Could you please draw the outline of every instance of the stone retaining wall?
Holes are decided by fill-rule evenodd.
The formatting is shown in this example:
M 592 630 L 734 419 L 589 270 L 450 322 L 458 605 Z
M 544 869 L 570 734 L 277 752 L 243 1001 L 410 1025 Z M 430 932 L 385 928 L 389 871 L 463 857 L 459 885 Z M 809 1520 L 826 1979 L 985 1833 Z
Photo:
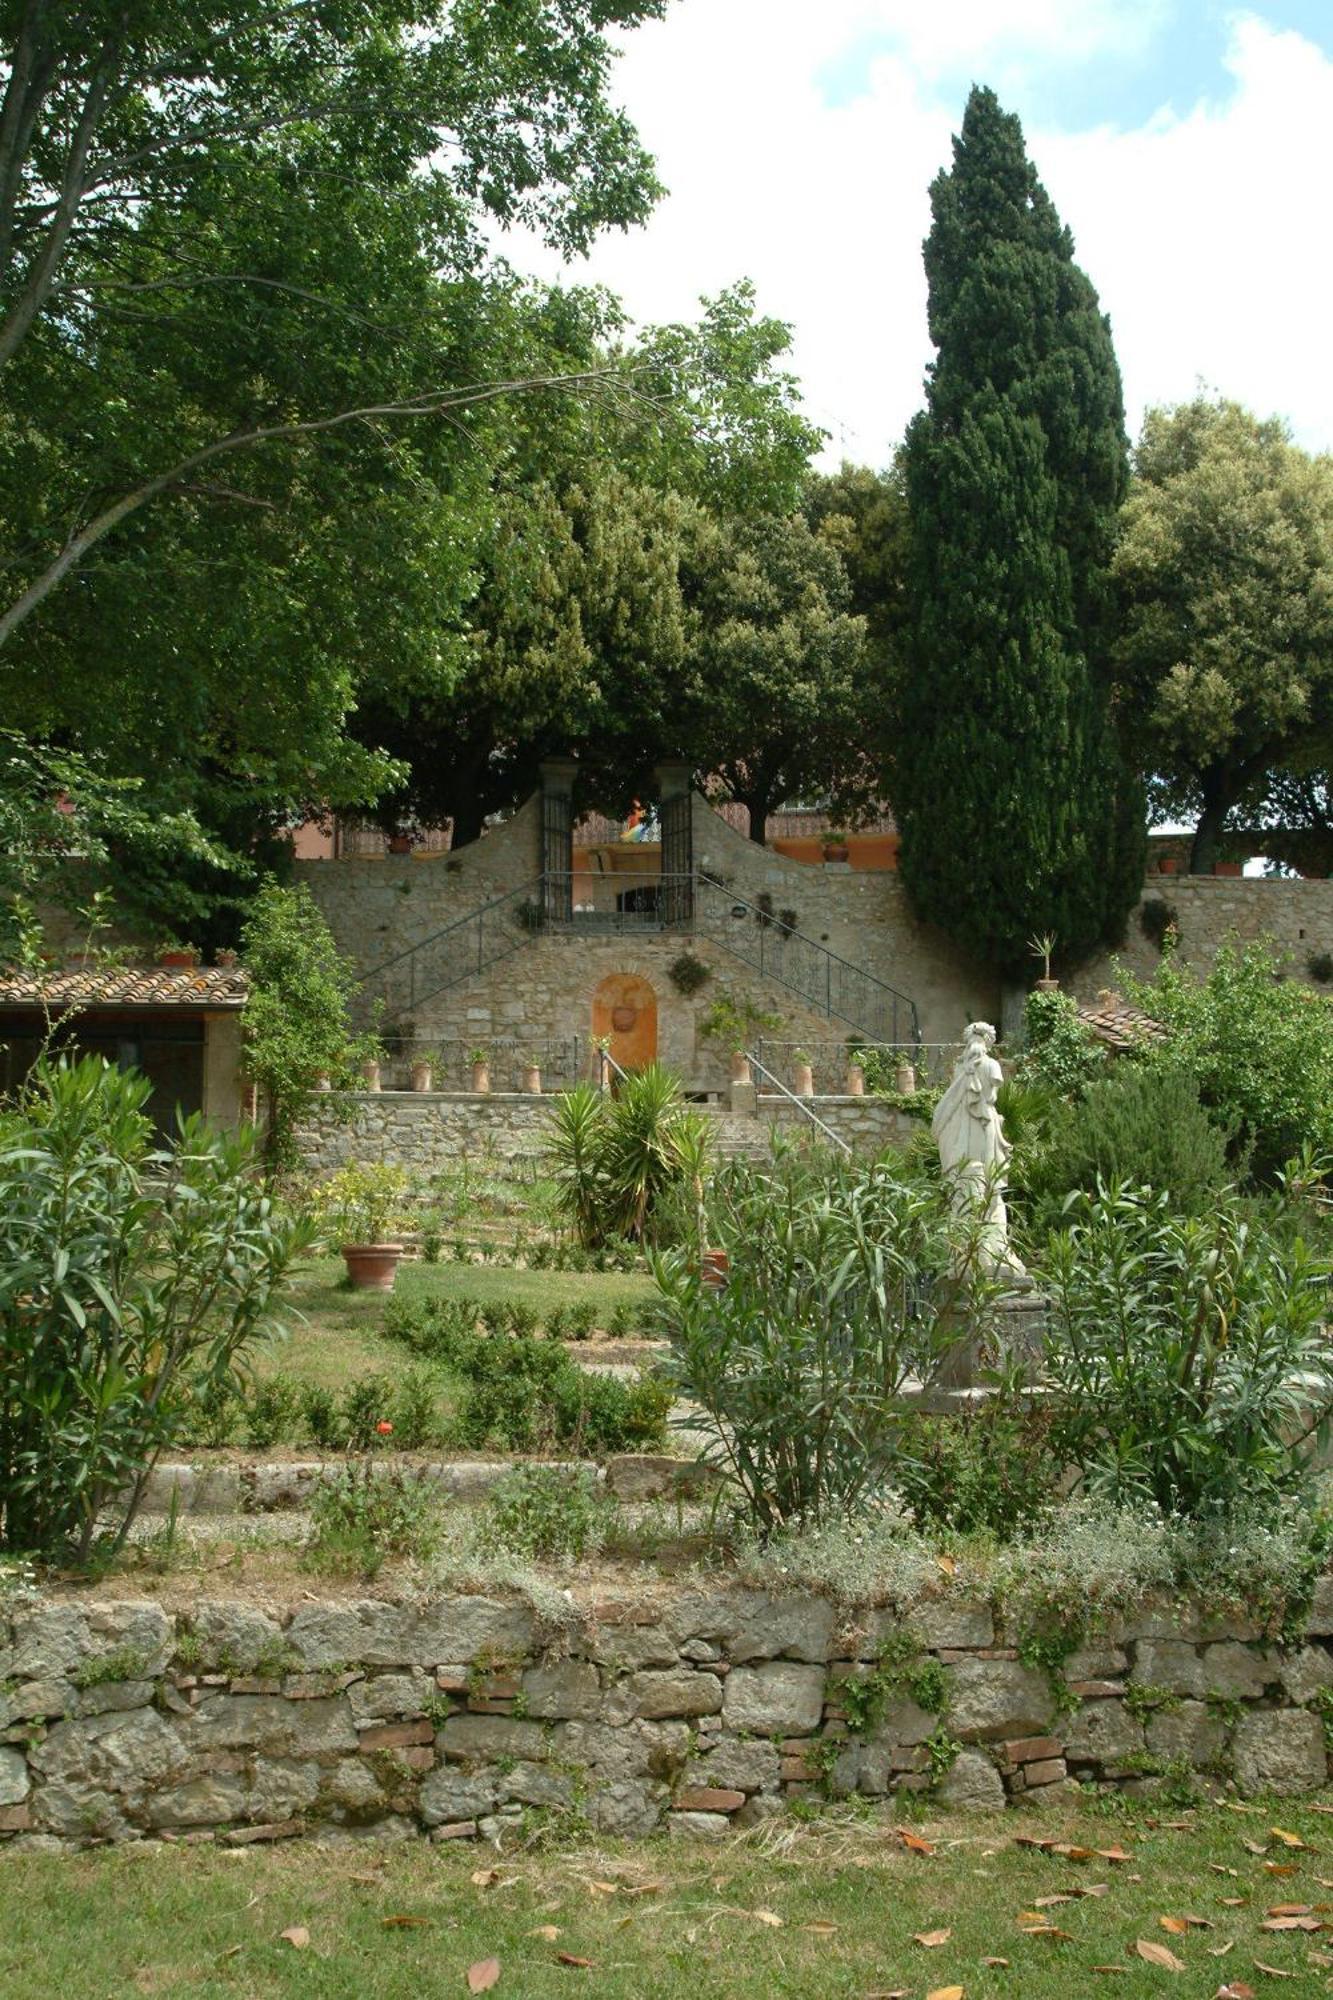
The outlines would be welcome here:
M 571 1605 L 562 1627 L 543 1626 L 528 1605 L 475 1595 L 423 1601 L 303 1600 L 290 1608 L 205 1600 L 173 1613 L 152 1601 L 37 1600 L 0 1613 L 0 1835 L 77 1843 L 145 1837 L 242 1844 L 330 1830 L 498 1838 L 535 1810 L 571 1814 L 607 1835 L 716 1834 L 781 1812 L 792 1798 L 930 1790 L 950 1809 L 1058 1799 L 1072 1778 L 1141 1790 L 1189 1769 L 1248 1794 L 1311 1792 L 1328 1777 L 1324 1703 L 1333 1684 L 1333 1579 L 1323 1578 L 1299 1643 L 1271 1646 L 1240 1620 L 1213 1621 L 1185 1603 L 1131 1616 L 1065 1659 L 1061 1681 L 1024 1661 L 988 1605 L 948 1590 L 903 1616 L 882 1609 L 852 1617 L 822 1597 L 723 1586 L 659 1588 L 649 1597 Z

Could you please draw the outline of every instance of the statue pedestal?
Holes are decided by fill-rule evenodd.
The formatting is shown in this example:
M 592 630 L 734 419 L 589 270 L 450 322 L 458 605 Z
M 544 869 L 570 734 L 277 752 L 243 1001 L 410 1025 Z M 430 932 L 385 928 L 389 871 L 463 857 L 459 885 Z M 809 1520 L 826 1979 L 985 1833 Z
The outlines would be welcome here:
M 945 1351 L 933 1378 L 935 1386 L 948 1390 L 978 1387 L 984 1370 L 995 1367 L 1018 1367 L 1027 1383 L 1035 1382 L 1040 1362 L 1047 1301 L 1030 1283 L 1019 1282 L 993 1302 L 986 1325 L 979 1327 L 965 1311 L 954 1316 L 958 1336 Z

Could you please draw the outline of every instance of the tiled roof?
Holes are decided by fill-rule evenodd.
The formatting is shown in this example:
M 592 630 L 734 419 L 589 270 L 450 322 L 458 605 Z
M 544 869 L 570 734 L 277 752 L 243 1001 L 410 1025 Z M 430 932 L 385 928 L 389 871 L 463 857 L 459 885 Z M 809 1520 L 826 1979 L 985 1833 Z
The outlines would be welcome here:
M 171 1007 L 239 1010 L 249 998 L 249 976 L 241 967 L 183 968 L 163 966 L 141 967 L 98 967 L 0 975 L 0 1008 L 86 1006 L 129 1009 Z
M 1079 1017 L 1084 1026 L 1107 1047 L 1120 1052 L 1129 1051 L 1145 1043 L 1166 1039 L 1167 1031 L 1159 1022 L 1123 1000 L 1117 993 L 1102 991 L 1095 1002 L 1080 1004 Z

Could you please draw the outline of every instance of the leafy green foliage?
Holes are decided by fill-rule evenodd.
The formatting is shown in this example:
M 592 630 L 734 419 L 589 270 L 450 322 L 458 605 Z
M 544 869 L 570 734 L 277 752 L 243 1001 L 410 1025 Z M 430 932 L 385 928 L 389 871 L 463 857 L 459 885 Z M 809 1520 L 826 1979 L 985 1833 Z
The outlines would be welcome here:
M 265 1149 L 271 1168 L 291 1168 L 300 1160 L 295 1131 L 312 1102 L 321 1072 L 339 1089 L 351 1088 L 361 1059 L 372 1050 L 368 1038 L 353 1039 L 348 1026 L 348 1004 L 358 981 L 352 964 L 339 950 L 307 884 L 287 888 L 270 879 L 262 885 L 248 911 L 243 933 L 244 960 L 252 982 L 244 1020 L 246 1069 L 262 1094 L 265 1111 Z
M 102 1516 L 113 1544 L 122 1542 L 140 1505 L 146 1479 L 160 1451 L 177 1437 L 191 1385 L 225 1385 L 277 1326 L 275 1310 L 293 1260 L 309 1241 L 309 1228 L 279 1212 L 255 1179 L 253 1136 L 221 1132 L 192 1117 L 169 1147 L 154 1150 L 144 1109 L 150 1092 L 146 1080 L 89 1058 L 74 1065 L 41 1063 L 18 1106 L 0 1116 L 0 1547 L 88 1554 Z
M 704 1122 L 684 1104 L 678 1079 L 658 1063 L 618 1080 L 617 1094 L 610 1098 L 584 1083 L 554 1100 L 544 1156 L 555 1187 L 559 1211 L 572 1222 L 584 1247 L 596 1248 L 616 1237 L 638 1243 L 652 1237 L 660 1225 L 668 1196 L 688 1184 L 699 1185 L 707 1164 L 707 1140 Z
M 1177 1070 L 1194 1080 L 1202 1103 L 1233 1132 L 1236 1153 L 1251 1149 L 1253 1176 L 1266 1182 L 1307 1143 L 1318 1151 L 1333 1150 L 1333 1000 L 1283 976 L 1281 961 L 1270 943 L 1259 940 L 1242 948 L 1230 943 L 1220 948 L 1206 976 L 1198 979 L 1168 955 L 1152 983 L 1125 982 L 1127 996 L 1170 1031 L 1167 1041 L 1146 1048 L 1140 1059 L 1153 1074 Z
M 947 1416 L 913 1418 L 904 1428 L 894 1484 L 912 1524 L 922 1533 L 988 1534 L 1005 1543 L 1032 1532 L 1049 1514 L 1064 1465 L 1052 1439 L 1053 1413 L 1046 1403 L 1003 1384 L 994 1393 Z
M 1066 1198 L 1073 1191 L 1095 1194 L 1099 1182 L 1150 1188 L 1168 1194 L 1174 1211 L 1184 1214 L 1205 1214 L 1238 1173 L 1238 1164 L 1230 1155 L 1228 1129 L 1201 1105 L 1197 1083 L 1183 1070 L 1154 1070 L 1124 1058 L 1115 1063 L 1076 1100 L 1053 1103 L 1034 1141 L 1027 1146 L 1017 1134 L 1012 1181 L 1027 1198 L 1030 1228 L 1037 1233 L 1067 1223 Z
M 1128 473 L 1121 384 L 1106 320 L 1065 230 L 1024 151 L 1021 128 L 988 90 L 976 88 L 969 99 L 952 164 L 931 189 L 933 223 L 925 252 L 931 337 L 936 347 L 924 412 L 911 425 L 903 453 L 913 549 L 910 634 L 893 690 L 891 794 L 901 830 L 901 870 L 915 908 L 984 960 L 1016 973 L 1023 966 L 1033 929 L 1055 934 L 1061 952 L 1076 959 L 1119 930 L 1141 883 L 1142 811 L 1120 757 L 1108 710 L 1109 558 Z
M 1135 457 L 1135 482 L 1126 505 L 1114 565 L 1122 603 L 1117 653 L 1145 768 L 1155 773 L 1155 803 L 1162 818 L 1188 815 L 1198 820 L 1190 867 L 1210 873 L 1228 817 L 1248 796 L 1263 799 L 1269 778 L 1289 765 L 1299 774 L 1326 758 L 1333 713 L 1333 470 L 1327 458 L 1298 450 L 1280 420 L 1261 421 L 1237 404 L 1198 397 L 1174 409 L 1148 411 Z
M 310 1211 L 322 1234 L 336 1246 L 384 1243 L 409 1193 L 412 1180 L 405 1169 L 383 1161 L 366 1163 L 349 1162 L 309 1193 Z
M 1024 1016 L 1024 1044 L 1020 1073 L 1023 1082 L 1039 1084 L 1060 1097 L 1077 1097 L 1102 1070 L 1106 1051 L 1079 1019 L 1077 1004 L 1069 994 L 1033 991 L 1026 998 Z
M 481 1548 L 543 1562 L 578 1562 L 599 1551 L 616 1510 L 591 1470 L 525 1465 L 506 1473 L 491 1491 L 477 1533 Z
M 947 1277 L 955 1240 L 946 1198 L 935 1183 L 907 1179 L 899 1165 L 806 1167 L 792 1159 L 761 1169 L 734 1163 L 715 1177 L 706 1205 L 706 1241 L 728 1253 L 727 1280 L 720 1289 L 707 1285 L 692 1253 L 671 1252 L 652 1261 L 661 1296 L 660 1321 L 671 1344 L 674 1374 L 682 1394 L 700 1407 L 690 1424 L 707 1435 L 709 1454 L 735 1478 L 752 1521 L 763 1536 L 794 1523 L 813 1525 L 862 1508 L 881 1488 L 896 1460 L 897 1431 L 889 1401 L 912 1372 L 928 1378 L 947 1334 L 947 1311 L 959 1294 Z
M 389 1555 L 425 1561 L 438 1549 L 442 1536 L 442 1512 L 439 1491 L 428 1478 L 396 1465 L 379 1464 L 367 1459 L 325 1473 L 313 1488 L 311 1499 L 311 1535 L 304 1554 L 307 1565 L 316 1571 L 374 1576 Z
M 1283 1246 L 1250 1227 L 1233 1204 L 1221 1199 L 1206 1218 L 1173 1215 L 1169 1197 L 1113 1187 L 1076 1199 L 1069 1229 L 1050 1238 L 1036 1277 L 1050 1301 L 1046 1368 L 1064 1403 L 1060 1441 L 1094 1493 L 1118 1503 L 1151 1502 L 1167 1514 L 1220 1517 L 1248 1502 L 1275 1504 L 1300 1490 L 1304 1475 L 1300 1446 L 1333 1407 L 1333 1363 L 1322 1327 L 1331 1269 L 1299 1242 Z

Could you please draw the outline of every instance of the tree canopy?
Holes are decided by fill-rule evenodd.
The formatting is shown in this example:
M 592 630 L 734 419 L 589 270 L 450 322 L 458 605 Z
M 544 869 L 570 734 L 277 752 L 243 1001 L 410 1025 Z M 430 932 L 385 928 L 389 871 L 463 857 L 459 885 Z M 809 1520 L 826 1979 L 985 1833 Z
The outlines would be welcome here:
M 1021 127 L 988 89 L 972 91 L 951 166 L 931 187 L 933 225 L 925 247 L 933 360 L 925 409 L 910 426 L 903 457 L 913 542 L 910 634 L 892 702 L 891 790 L 901 829 L 901 869 L 915 907 L 979 955 L 1011 971 L 1022 965 L 1033 932 L 1054 932 L 1062 955 L 1075 959 L 1119 931 L 1137 885 L 1133 833 L 1137 816 L 1112 725 L 1109 691 L 1109 556 L 1128 473 L 1121 386 L 1109 329 L 1090 281 L 1074 261 L 1073 244 L 1025 153 Z
M 1210 873 L 1229 816 L 1283 822 L 1283 800 L 1308 831 L 1316 831 L 1317 796 L 1307 788 L 1310 769 L 1329 762 L 1333 741 L 1333 460 L 1297 449 L 1280 421 L 1259 419 L 1235 403 L 1200 398 L 1174 409 L 1149 411 L 1136 454 L 1135 483 L 1124 511 L 1114 568 L 1122 599 L 1117 657 L 1145 768 L 1154 773 L 1154 802 L 1159 815 L 1195 818 L 1192 870 Z

